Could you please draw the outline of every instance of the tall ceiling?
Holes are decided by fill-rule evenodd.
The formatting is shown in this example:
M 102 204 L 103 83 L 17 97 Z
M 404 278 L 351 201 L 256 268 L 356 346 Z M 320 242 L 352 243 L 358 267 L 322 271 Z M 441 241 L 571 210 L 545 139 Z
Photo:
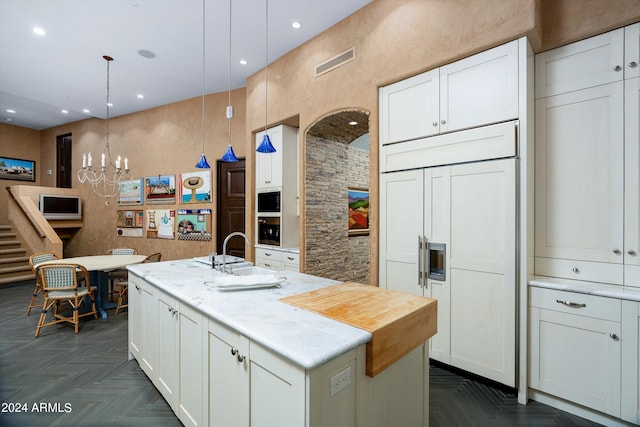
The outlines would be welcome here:
M 204 85 L 204 93 L 217 93 L 245 86 L 246 78 L 263 68 L 267 59 L 272 62 L 340 21 L 373 0 L 0 0 L 0 122 L 39 130 L 91 117 L 107 118 L 107 64 L 102 55 L 111 55 L 109 87 L 111 105 L 109 115 L 114 117 L 202 95 Z M 46 33 L 40 36 L 33 31 L 36 26 Z M 293 29 L 292 22 L 300 22 L 301 28 Z

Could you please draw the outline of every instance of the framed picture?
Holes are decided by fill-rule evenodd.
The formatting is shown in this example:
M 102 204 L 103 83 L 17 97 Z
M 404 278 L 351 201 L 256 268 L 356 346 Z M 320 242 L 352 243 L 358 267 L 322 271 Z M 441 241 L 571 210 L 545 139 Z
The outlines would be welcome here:
M 156 176 L 148 176 L 145 180 L 145 189 L 146 195 L 145 199 L 147 204 L 174 204 L 176 201 L 176 182 L 175 175 L 158 175 Z
M 349 236 L 358 235 L 369 235 L 369 189 L 348 188 L 348 228 Z
M 0 179 L 2 179 L 35 182 L 35 161 L 5 157 L 0 157 Z
M 143 203 L 143 196 L 144 186 L 142 177 L 141 178 L 123 181 L 119 184 L 118 199 L 118 205 L 139 205 Z

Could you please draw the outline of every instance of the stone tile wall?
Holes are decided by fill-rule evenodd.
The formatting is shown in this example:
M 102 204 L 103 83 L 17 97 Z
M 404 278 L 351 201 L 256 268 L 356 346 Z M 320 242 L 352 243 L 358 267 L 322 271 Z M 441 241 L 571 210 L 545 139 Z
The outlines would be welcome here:
M 306 192 L 306 225 L 305 229 L 306 273 L 342 281 L 355 281 L 368 284 L 369 272 L 369 235 L 348 237 L 348 211 L 347 192 L 349 187 L 369 188 L 369 151 L 350 148 L 347 144 L 307 135 L 305 178 Z

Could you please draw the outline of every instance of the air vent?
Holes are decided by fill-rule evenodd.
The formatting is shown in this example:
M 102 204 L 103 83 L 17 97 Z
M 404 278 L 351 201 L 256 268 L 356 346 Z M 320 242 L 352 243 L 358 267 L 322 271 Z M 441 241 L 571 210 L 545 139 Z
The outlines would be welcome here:
M 315 77 L 317 77 L 328 72 L 337 68 L 355 59 L 355 46 L 342 53 L 315 67 Z

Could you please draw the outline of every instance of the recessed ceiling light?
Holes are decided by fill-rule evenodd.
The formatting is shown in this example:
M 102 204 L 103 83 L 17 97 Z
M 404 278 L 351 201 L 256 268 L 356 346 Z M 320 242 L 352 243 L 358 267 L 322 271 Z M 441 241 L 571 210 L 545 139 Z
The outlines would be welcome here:
M 6 112 L 13 114 L 17 113 L 16 112 L 16 110 L 10 109 L 6 109 Z
M 356 121 L 351 121 L 350 120 L 349 125 L 354 126 L 358 124 L 358 122 Z
M 137 94 L 137 98 L 140 99 L 144 99 L 144 95 L 142 94 Z
M 37 27 L 33 27 L 33 32 L 38 35 L 40 36 L 44 36 L 46 34 L 44 29 L 36 26 Z
M 85 108 L 84 110 L 83 108 L 83 113 L 88 114 L 90 113 L 90 110 Z
M 241 65 L 247 65 L 247 61 L 243 59 L 241 59 L 240 62 Z
M 111 102 L 107 103 L 108 108 L 109 107 L 113 107 L 113 103 L 109 103 Z
M 64 114 L 68 114 L 68 110 L 63 109 L 63 110 L 60 111 Z
M 301 26 L 300 22 L 296 21 L 295 20 L 292 24 L 292 27 L 295 29 L 299 29 Z

